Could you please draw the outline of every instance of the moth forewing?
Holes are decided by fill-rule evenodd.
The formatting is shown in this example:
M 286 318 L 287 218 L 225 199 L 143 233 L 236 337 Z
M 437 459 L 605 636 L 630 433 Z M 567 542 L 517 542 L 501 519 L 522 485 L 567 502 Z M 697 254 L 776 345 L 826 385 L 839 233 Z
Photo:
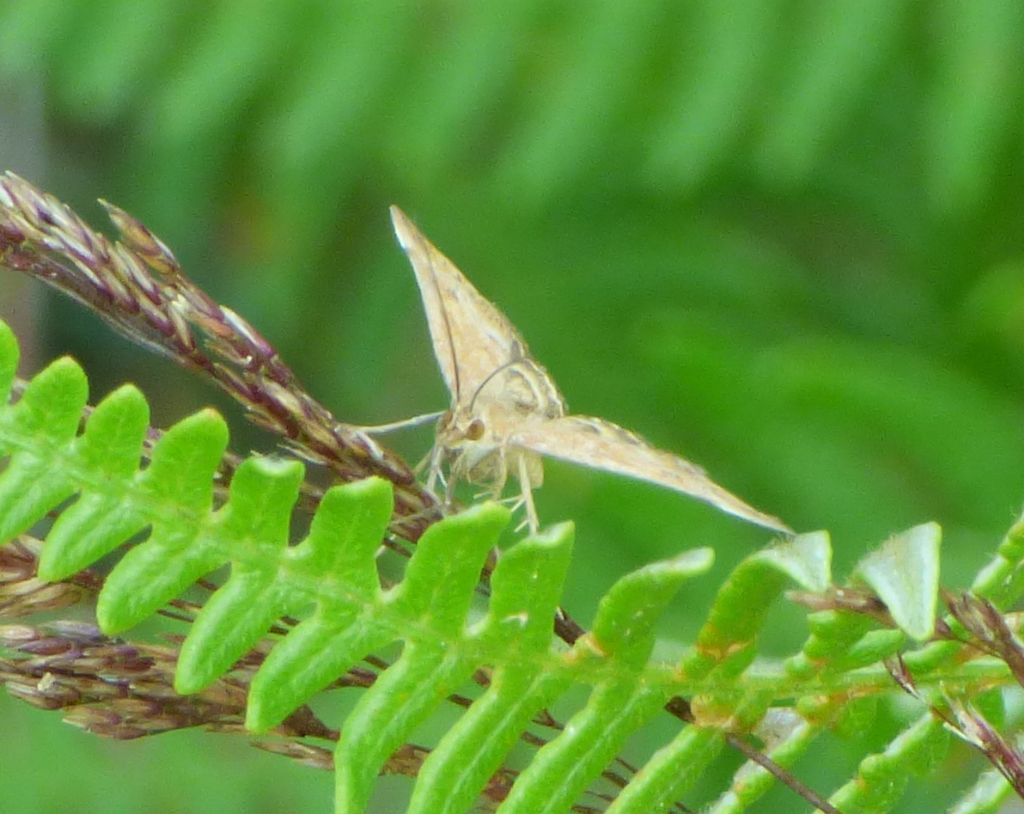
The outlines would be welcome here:
M 491 486 L 497 497 L 510 473 L 518 479 L 531 530 L 538 526 L 530 491 L 542 482 L 541 454 L 659 484 L 710 503 L 721 510 L 764 527 L 789 533 L 789 527 L 777 518 L 758 511 L 711 480 L 699 467 L 677 456 L 661 451 L 624 429 L 600 419 L 566 415 L 565 402 L 547 371 L 531 357 L 525 343 L 510 321 L 491 303 L 483 297 L 447 257 L 437 250 L 400 209 L 391 206 L 391 214 L 398 239 L 411 262 L 422 297 L 435 355 L 451 396 L 451 407 L 439 422 L 428 485 L 437 481 L 444 460 L 450 461 L 449 492 L 456 478 Z
M 567 416 L 561 418 L 526 422 L 508 437 L 509 445 L 579 464 L 651 482 L 700 499 L 727 513 L 771 529 L 788 533 L 792 531 L 783 521 L 754 508 L 713 481 L 702 468 L 676 455 L 657 449 L 638 436 L 602 419 L 580 416 Z
M 521 337 L 506 317 L 491 303 L 482 297 L 456 266 L 433 245 L 398 207 L 392 206 L 390 211 L 397 237 L 413 268 L 425 310 L 434 353 L 456 408 L 462 399 L 471 399 L 488 377 L 508 363 L 528 355 Z

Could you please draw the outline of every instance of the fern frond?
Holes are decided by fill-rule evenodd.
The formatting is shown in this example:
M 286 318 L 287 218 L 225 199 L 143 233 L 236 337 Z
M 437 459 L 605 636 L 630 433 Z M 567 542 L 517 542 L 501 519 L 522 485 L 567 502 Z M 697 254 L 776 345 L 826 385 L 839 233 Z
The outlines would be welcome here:
M 476 635 L 483 641 L 492 641 L 513 656 L 509 663 L 495 666 L 485 691 L 437 744 L 421 770 L 408 811 L 422 814 L 466 811 L 528 726 L 536 711 L 544 709 L 568 687 L 569 675 L 564 671 L 547 672 L 541 663 L 526 657 L 544 651 L 550 643 L 550 626 L 548 620 L 557 603 L 571 554 L 571 538 L 564 527 L 552 533 L 531 537 L 509 550 L 500 560 L 492 579 L 493 592 L 486 617 L 476 626 Z M 534 585 L 530 593 L 521 592 L 520 585 Z
M 1021 97 L 1021 70 L 1023 66 L 1019 44 L 1024 33 L 1024 15 L 1019 5 L 1001 0 L 988 0 L 969 10 L 956 4 L 933 8 L 933 44 L 937 52 L 935 80 L 926 104 L 928 146 L 925 154 L 928 191 L 934 209 L 944 216 L 974 209 L 983 201 L 999 172 L 1005 146 L 1012 137 L 1013 115 Z
M 856 571 L 874 591 L 886 607 L 898 627 L 920 642 L 928 639 L 934 631 L 939 589 L 939 551 L 941 532 L 937 524 L 929 523 L 911 529 L 891 539 L 860 562 Z
M 532 206 L 549 199 L 575 183 L 586 167 L 599 166 L 600 160 L 595 154 L 606 146 L 611 129 L 622 116 L 621 109 L 631 101 L 627 89 L 642 75 L 666 8 L 656 0 L 638 0 L 627 8 L 612 0 L 582 8 L 570 6 L 570 26 L 579 32 L 557 53 L 563 61 L 558 71 L 539 73 L 534 81 L 544 86 L 539 93 L 529 93 L 518 131 L 513 133 L 497 174 L 500 187 L 511 189 L 516 198 Z M 608 69 L 608 54 L 615 54 L 614 69 Z
M 694 53 L 676 54 L 677 64 L 666 87 L 666 99 L 663 110 L 653 122 L 650 153 L 646 160 L 645 180 L 656 189 L 689 191 L 725 162 L 731 150 L 735 150 L 745 123 L 743 113 L 749 110 L 764 76 L 764 64 L 776 39 L 782 16 L 779 3 L 766 0 L 751 4 L 748 0 L 705 1 L 691 4 Z
M 510 546 L 496 561 L 486 613 L 477 615 L 473 603 L 481 573 L 509 517 L 508 509 L 488 502 L 429 526 L 396 584 L 382 584 L 376 561 L 394 509 L 392 483 L 373 477 L 324 491 L 304 539 L 291 545 L 290 526 L 304 476 L 302 463 L 255 456 L 237 463 L 226 491 L 216 485 L 228 437 L 223 419 L 209 409 L 181 421 L 147 446 L 148 407 L 138 390 L 126 385 L 99 402 L 82 425 L 88 390 L 83 370 L 69 358 L 56 361 L 20 388 L 20 398 L 10 403 L 18 348 L 8 327 L 0 325 L 0 454 L 0 539 L 9 540 L 54 514 L 38 568 L 42 578 L 66 579 L 129 541 L 135 541 L 107 576 L 97 601 L 97 619 L 107 635 L 139 624 L 210 572 L 229 564 L 231 574 L 198 611 L 173 672 L 177 691 L 201 695 L 236 672 L 248 691 L 246 725 L 257 734 L 278 726 L 311 698 L 371 658 L 380 668 L 348 715 L 334 754 L 337 812 L 363 812 L 378 774 L 399 763 L 418 776 L 409 810 L 457 814 L 485 795 L 505 814 L 569 811 L 607 770 L 630 737 L 665 710 L 680 720 L 680 729 L 622 781 L 607 810 L 615 814 L 665 811 L 688 792 L 727 745 L 749 757 L 712 811 L 743 812 L 781 778 L 824 812 L 893 810 L 909 781 L 907 771 L 931 771 L 955 732 L 984 753 L 1013 782 L 1018 752 L 991 722 L 1003 720 L 1002 699 L 990 690 L 1013 683 L 1021 657 L 1013 627 L 987 598 L 950 600 L 951 617 L 936 628 L 940 529 L 931 523 L 894 536 L 860 562 L 851 587 L 832 587 L 830 542 L 824 533 L 801 535 L 747 556 L 722 585 L 693 646 L 674 666 L 651 660 L 657 624 L 682 582 L 705 572 L 713 562 L 710 549 L 696 549 L 624 576 L 602 598 L 592 629 L 567 646 L 551 633 L 574 536 L 571 524 L 561 524 Z M 824 800 L 785 772 L 828 730 L 862 726 L 870 702 L 898 685 L 920 702 L 926 712 L 880 751 L 861 760 L 855 777 Z M 794 583 L 813 609 L 811 634 L 801 652 L 779 665 L 758 660 L 758 639 L 769 610 Z M 571 687 L 584 687 L 589 697 L 516 774 L 504 765 L 511 750 Z M 1007 601 L 1020 593 L 1021 527 L 1015 526 L 975 589 Z M 443 704 L 475 684 L 464 714 L 430 750 L 411 743 L 419 727 Z M 187 724 L 186 707 L 168 706 L 161 720 L 167 728 Z M 294 745 L 278 749 L 315 762 L 323 756 Z M 390 664 L 376 655 L 397 642 L 402 654 Z M 284 636 L 269 649 L 264 641 L 271 629 Z M 137 729 L 128 715 L 116 731 Z
M 771 183 L 808 183 L 837 132 L 869 132 L 888 145 L 897 138 L 864 114 L 865 101 L 905 83 L 911 121 L 925 120 L 921 131 L 930 197 L 941 213 L 971 212 L 994 187 L 998 150 L 1012 138 L 1014 103 L 1020 96 L 1018 49 L 1022 18 L 1012 0 L 984 0 L 973 13 L 943 4 L 914 15 L 907 3 L 865 3 L 829 11 L 811 3 L 794 27 L 791 4 L 770 0 L 750 4 L 690 3 L 683 14 L 654 3 L 639 4 L 635 18 L 616 18 L 613 6 L 584 16 L 564 4 L 548 15 L 536 3 L 521 3 L 499 15 L 462 3 L 440 14 L 433 8 L 355 15 L 343 8 L 277 8 L 256 20 L 229 7 L 153 3 L 127 16 L 93 4 L 9 0 L 0 11 L 0 69 L 14 76 L 31 72 L 51 77 L 53 102 L 62 117 L 89 124 L 136 112 L 119 130 L 134 132 L 132 172 L 160 180 L 174 167 L 177 183 L 155 183 L 146 209 L 179 218 L 167 197 L 190 202 L 188 227 L 196 228 L 210 203 L 194 193 L 238 184 L 237 169 L 228 159 L 233 144 L 257 178 L 272 179 L 265 203 L 300 247 L 368 172 L 391 174 L 383 187 L 431 186 L 472 164 L 483 140 L 491 146 L 470 179 L 478 183 L 496 163 L 538 199 L 551 200 L 587 166 L 651 165 L 645 180 L 626 175 L 624 182 L 683 195 L 714 178 L 731 146 L 739 163 L 758 158 Z M 935 57 L 923 70 L 907 75 L 907 43 L 925 43 Z M 771 122 L 751 156 L 742 134 Z M 515 113 L 503 121 L 486 99 L 511 100 Z M 303 286 L 314 264 L 298 262 L 291 269 Z M 643 107 L 626 126 L 616 126 L 639 96 Z M 849 172 L 856 162 L 837 150 L 832 161 Z M 390 155 L 408 160 L 380 161 L 379 143 L 394 145 Z M 667 82 L 661 67 L 675 62 Z
M 778 92 L 778 107 L 760 146 L 759 162 L 763 172 L 784 184 L 806 176 L 816 164 L 822 147 L 831 140 L 839 116 L 849 116 L 851 108 L 895 46 L 907 12 L 903 4 L 870 0 L 845 9 L 834 6 L 814 6 L 809 9 L 802 34 L 787 57 L 788 74 Z
M 269 655 L 252 682 L 248 724 L 264 731 L 365 656 L 396 640 L 406 644 L 401 658 L 381 674 L 350 715 L 336 756 L 339 810 L 361 811 L 379 769 L 425 717 L 481 668 L 495 670 L 481 701 L 438 747 L 415 803 L 424 811 L 453 787 L 452 812 L 477 796 L 532 717 L 571 683 L 592 684 L 591 701 L 520 778 L 506 804 L 507 811 L 533 810 L 538 799 L 565 806 L 602 771 L 629 735 L 680 688 L 648 664 L 655 620 L 680 583 L 711 565 L 706 549 L 646 568 L 623 579 L 603 601 L 593 630 L 567 651 L 554 650 L 550 626 L 568 559 L 573 529 L 565 524 L 513 547 L 495 569 L 489 614 L 473 625 L 467 621 L 478 575 L 508 516 L 508 510 L 488 503 L 432 526 L 421 540 L 400 584 L 382 591 L 374 561 L 391 514 L 391 486 L 385 480 L 371 479 L 330 489 L 325 494 L 305 540 L 288 548 L 288 525 L 302 476 L 302 464 L 253 457 L 238 465 L 222 506 L 214 505 L 214 477 L 228 437 L 222 419 L 206 410 L 170 428 L 153 447 L 147 468 L 138 469 L 146 426 L 146 403 L 133 387 L 121 388 L 97 406 L 79 435 L 79 419 L 86 401 L 85 377 L 74 362 L 56 361 L 26 385 L 18 402 L 0 408 L 0 448 L 9 458 L 0 481 L 2 529 L 8 539 L 58 509 L 40 567 L 48 578 L 63 578 L 148 529 L 145 539 L 126 553 L 107 578 L 96 609 L 102 627 L 110 633 L 137 624 L 208 572 L 230 561 L 232 575 L 200 612 L 182 648 L 175 681 L 178 688 L 195 693 L 222 675 L 263 636 L 278 617 L 306 612 L 303 619 Z M 8 329 L 0 331 L 3 381 L 10 392 L 17 348 Z
M 949 810 L 949 814 L 995 814 L 1004 809 L 1004 804 L 1007 798 L 1012 792 L 1012 788 L 995 769 L 982 774 L 974 785 Z

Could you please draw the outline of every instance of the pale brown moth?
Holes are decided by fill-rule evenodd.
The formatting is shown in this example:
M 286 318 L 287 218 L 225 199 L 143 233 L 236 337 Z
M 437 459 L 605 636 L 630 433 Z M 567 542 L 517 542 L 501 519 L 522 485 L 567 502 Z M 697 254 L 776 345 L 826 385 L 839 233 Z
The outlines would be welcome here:
M 532 358 L 519 332 L 417 228 L 402 211 L 393 205 L 390 210 L 397 237 L 412 265 L 424 305 L 434 352 L 451 397 L 451 407 L 439 417 L 427 486 L 432 488 L 448 463 L 448 486 L 462 480 L 489 487 L 496 498 L 501 495 L 510 472 L 518 480 L 531 531 L 539 527 L 531 492 L 543 481 L 542 454 L 647 481 L 702 499 L 725 512 L 773 530 L 792 532 L 782 520 L 757 510 L 711 480 L 704 470 L 687 460 L 654 447 L 636 435 L 603 419 L 566 414 L 566 403 L 546 370 Z

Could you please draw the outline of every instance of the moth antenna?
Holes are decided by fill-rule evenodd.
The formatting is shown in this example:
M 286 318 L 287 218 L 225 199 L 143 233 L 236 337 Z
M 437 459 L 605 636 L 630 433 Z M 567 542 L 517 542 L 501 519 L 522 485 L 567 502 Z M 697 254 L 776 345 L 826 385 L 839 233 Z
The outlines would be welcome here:
M 470 401 L 469 410 L 472 411 L 475 406 L 475 402 L 482 389 L 496 376 L 500 373 L 520 363 L 522 359 L 518 358 L 503 364 L 496 368 L 484 378 L 482 382 L 478 385 Z

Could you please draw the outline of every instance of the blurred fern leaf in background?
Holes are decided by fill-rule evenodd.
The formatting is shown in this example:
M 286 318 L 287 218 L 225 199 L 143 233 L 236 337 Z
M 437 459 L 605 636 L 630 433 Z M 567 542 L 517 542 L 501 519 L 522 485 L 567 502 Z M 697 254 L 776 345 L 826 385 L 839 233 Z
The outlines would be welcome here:
M 575 412 L 605 416 L 703 464 L 725 485 L 802 529 L 831 528 L 839 568 L 855 563 L 867 542 L 933 518 L 945 528 L 946 583 L 968 580 L 1024 500 L 1024 283 L 1021 102 L 1024 74 L 1024 7 L 1013 0 L 831 0 L 645 0 L 381 3 L 9 0 L 0 5 L 0 162 L 86 210 L 98 193 L 140 216 L 174 247 L 190 275 L 264 331 L 340 419 L 377 424 L 445 406 L 413 280 L 388 230 L 386 205 L 398 202 L 512 319 L 560 384 Z M 539 500 L 543 517 L 577 519 L 580 572 L 569 576 L 579 613 L 623 571 L 688 547 L 714 542 L 722 575 L 763 538 L 711 511 L 642 485 L 554 466 Z M 9 276 L 0 281 L 0 315 L 38 344 L 30 359 L 72 349 L 97 383 L 137 379 L 168 422 L 212 398 L 148 357 L 132 356 L 92 318 L 53 302 Z M 401 450 L 416 460 L 431 440 L 413 436 Z M 694 632 L 696 612 L 681 617 L 679 629 Z M 698 609 L 711 598 L 698 590 L 686 601 Z

